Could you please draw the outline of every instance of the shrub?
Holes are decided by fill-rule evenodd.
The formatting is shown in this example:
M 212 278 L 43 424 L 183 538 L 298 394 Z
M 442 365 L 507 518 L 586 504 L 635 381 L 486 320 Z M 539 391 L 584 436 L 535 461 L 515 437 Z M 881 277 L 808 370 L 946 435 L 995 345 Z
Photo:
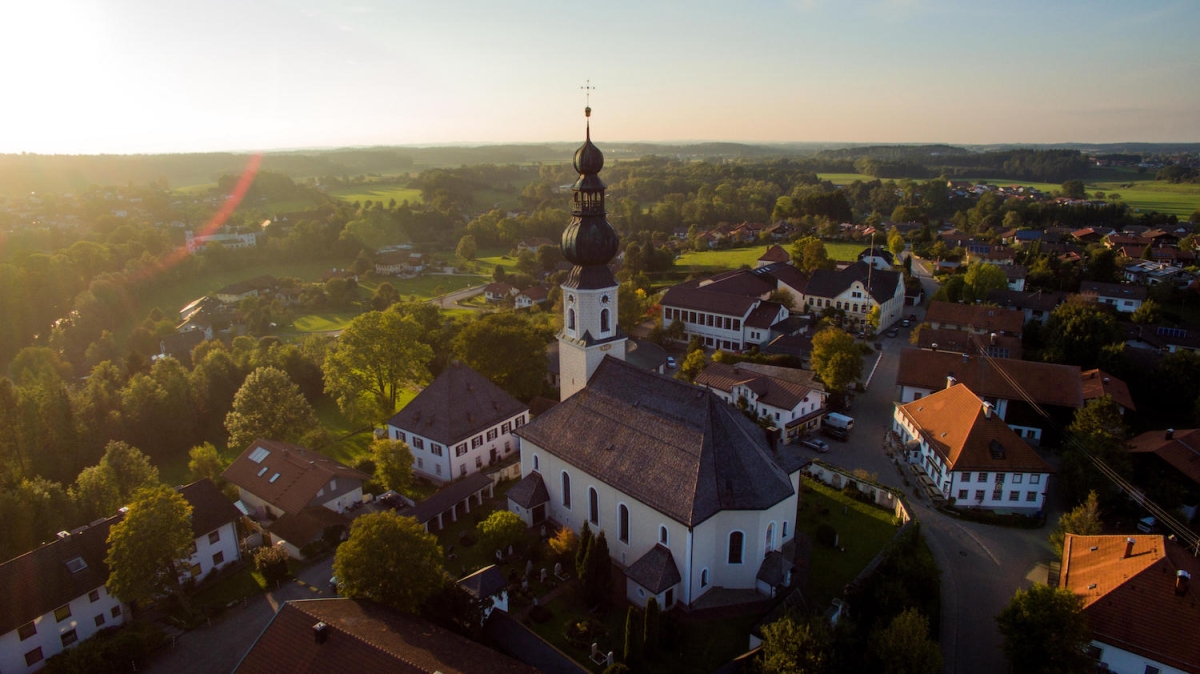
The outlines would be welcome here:
M 144 666 L 147 656 L 166 642 L 166 635 L 157 625 L 147 622 L 120 627 L 109 628 L 98 632 L 91 638 L 49 659 L 43 671 L 52 674 L 116 674 L 139 669 L 138 664 Z
M 287 553 L 282 547 L 274 546 L 260 547 L 253 555 L 255 569 L 260 572 L 269 584 L 274 584 L 280 582 L 288 577 L 289 571 L 287 563 L 289 558 Z
M 601 622 L 590 618 L 568 622 L 564 630 L 564 639 L 573 646 L 584 649 L 589 648 L 591 644 L 607 636 L 607 631 Z
M 553 618 L 553 614 L 549 609 L 542 605 L 537 605 L 532 608 L 529 613 L 529 617 L 536 622 L 540 623 L 544 623 Z
M 815 538 L 817 542 L 831 547 L 835 545 L 837 537 L 836 530 L 830 525 L 826 523 L 820 523 L 817 527 L 815 533 Z

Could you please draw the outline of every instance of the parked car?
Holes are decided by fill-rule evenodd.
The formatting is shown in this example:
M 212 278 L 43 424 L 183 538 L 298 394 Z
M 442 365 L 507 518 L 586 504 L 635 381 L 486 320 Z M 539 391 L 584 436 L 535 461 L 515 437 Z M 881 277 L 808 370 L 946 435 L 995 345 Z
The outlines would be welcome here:
M 829 445 L 823 441 L 817 438 L 813 438 L 806 438 L 800 441 L 800 444 L 805 447 L 815 450 L 822 453 L 825 453 L 829 451 Z
M 911 321 L 907 318 L 906 318 L 901 321 L 901 326 L 904 327 L 910 327 L 911 323 Z
M 899 328 L 894 327 L 886 331 L 886 335 L 893 338 L 898 336 L 899 332 Z
M 667 367 L 670 369 L 675 369 L 677 366 L 676 359 L 672 356 L 668 356 L 666 360 Z
M 822 433 L 827 436 L 835 439 L 839 441 L 844 442 L 848 440 L 849 434 L 846 429 L 835 426 L 822 426 Z

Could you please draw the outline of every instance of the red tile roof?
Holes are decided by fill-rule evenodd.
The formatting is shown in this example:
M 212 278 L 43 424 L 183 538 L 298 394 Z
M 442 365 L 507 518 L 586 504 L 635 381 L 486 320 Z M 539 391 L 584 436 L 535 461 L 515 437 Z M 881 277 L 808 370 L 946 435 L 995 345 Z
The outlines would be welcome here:
M 294 600 L 285 603 L 235 669 L 238 674 L 270 673 L 311 674 L 330 672 L 392 672 L 403 674 L 525 674 L 537 670 L 463 637 L 414 616 L 400 613 L 366 601 L 347 599 Z M 326 625 L 324 643 L 316 643 L 314 626 L 322 622 Z
M 1166 431 L 1158 430 L 1145 432 L 1128 441 L 1129 451 L 1136 453 L 1154 453 L 1195 482 L 1200 485 L 1200 429 L 1181 429 L 1173 431 L 1168 438 Z
M 996 414 L 986 415 L 982 401 L 966 385 L 958 384 L 915 401 L 899 406 L 900 412 L 916 426 L 925 441 L 943 457 L 951 471 L 966 471 L 1051 473 L 1056 472 Z
M 1106 395 L 1111 396 L 1116 403 L 1127 410 L 1136 411 L 1136 408 L 1127 385 L 1124 381 L 1098 369 L 1081 372 L 1084 401 L 1100 398 Z
M 1083 407 L 1081 371 L 1077 366 L 1062 365 L 1000 358 L 984 358 L 953 353 L 928 351 L 908 348 L 902 350 L 896 385 L 936 390 L 944 388 L 947 376 L 951 375 L 981 396 L 1016 400 L 1024 398 L 1004 374 L 1011 378 L 1038 404 L 1076 408 Z
M 792 409 L 801 402 L 813 389 L 798 383 L 754 372 L 740 368 L 738 364 L 732 365 L 716 362 L 712 362 L 696 377 L 695 384 L 731 393 L 736 386 L 741 385 L 752 389 L 758 397 L 759 402 L 783 409 Z
M 1159 535 L 1138 535 L 1128 537 L 1121 535 L 1080 536 L 1068 534 L 1065 541 L 1059 585 L 1081 596 L 1084 601 L 1084 613 L 1095 640 L 1188 672 L 1200 672 L 1200 605 L 1195 594 L 1200 577 L 1200 562 L 1175 543 Z M 1182 596 L 1176 593 L 1176 573 L 1181 570 L 1191 574 L 1190 588 Z M 1125 556 L 1126 538 L 1133 538 L 1132 555 Z
M 222 474 L 229 481 L 288 513 L 298 514 L 332 478 L 369 481 L 371 477 L 303 446 L 271 440 L 258 439 L 247 447 Z M 268 453 L 257 461 L 251 459 L 261 449 Z
M 932 301 L 925 317 L 926 322 L 972 329 L 977 331 L 996 332 L 1018 335 L 1023 331 L 1024 315 L 1021 311 L 987 305 L 960 304 L 942 301 Z
M 771 245 L 766 251 L 757 261 L 772 262 L 786 262 L 790 261 L 790 255 L 783 247 L 776 245 Z

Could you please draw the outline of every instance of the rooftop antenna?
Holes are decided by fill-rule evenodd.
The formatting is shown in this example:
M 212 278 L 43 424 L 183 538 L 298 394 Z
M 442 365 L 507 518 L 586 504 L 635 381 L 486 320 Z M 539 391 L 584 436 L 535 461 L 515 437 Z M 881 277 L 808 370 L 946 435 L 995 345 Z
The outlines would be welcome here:
M 590 140 L 590 116 L 591 112 L 590 103 L 590 91 L 595 89 L 595 87 L 590 85 L 590 79 L 587 79 L 584 86 L 579 88 L 585 91 L 585 118 L 587 118 L 587 136 Z

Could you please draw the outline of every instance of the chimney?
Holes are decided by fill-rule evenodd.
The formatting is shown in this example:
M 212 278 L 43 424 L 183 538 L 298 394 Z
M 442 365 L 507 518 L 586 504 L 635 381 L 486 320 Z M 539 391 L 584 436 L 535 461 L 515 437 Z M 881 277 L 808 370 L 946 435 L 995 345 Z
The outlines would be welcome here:
M 328 638 L 329 629 L 327 624 L 322 621 L 317 623 L 312 627 L 315 643 L 319 645 L 324 644 Z
M 1126 545 L 1125 552 L 1123 558 L 1127 558 L 1131 557 L 1135 541 L 1134 537 L 1128 537 L 1126 540 Z
M 993 411 L 993 405 L 990 403 L 985 401 L 983 404 L 983 412 L 986 419 L 991 419 Z
M 1165 440 L 1172 440 L 1173 438 L 1174 429 L 1172 428 L 1168 428 L 1165 432 Z
M 937 352 L 938 350 L 938 344 L 936 343 L 931 343 L 931 348 L 933 352 Z
M 1187 571 L 1183 570 L 1177 571 L 1175 590 L 1176 596 L 1184 596 L 1187 594 L 1190 575 Z
M 953 375 L 954 374 L 949 374 L 946 379 L 946 389 L 948 389 L 955 385 L 957 381 Z

